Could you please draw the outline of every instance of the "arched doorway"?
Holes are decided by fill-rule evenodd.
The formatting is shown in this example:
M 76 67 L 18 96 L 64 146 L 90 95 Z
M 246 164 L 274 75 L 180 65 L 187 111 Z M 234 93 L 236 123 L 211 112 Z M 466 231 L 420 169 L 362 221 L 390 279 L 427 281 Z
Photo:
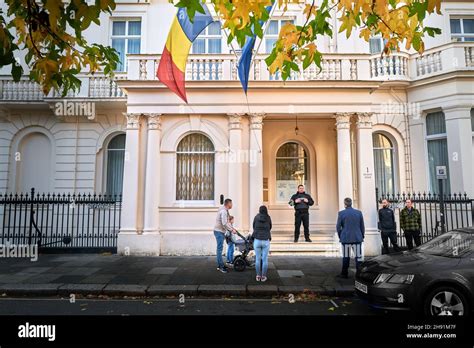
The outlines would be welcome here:
M 49 192 L 51 189 L 51 182 L 53 166 L 52 159 L 52 145 L 50 139 L 44 134 L 40 132 L 33 132 L 24 136 L 20 141 L 18 147 L 18 153 L 13 155 L 17 165 L 16 176 L 16 183 L 15 188 L 17 192 L 29 192 L 31 188 L 35 188 L 36 192 Z
M 296 142 L 287 142 L 279 147 L 276 156 L 276 203 L 286 203 L 289 199 L 297 190 L 297 185 L 302 184 L 306 186 L 309 192 L 308 183 L 309 185 L 309 163 L 307 150 L 300 144 Z

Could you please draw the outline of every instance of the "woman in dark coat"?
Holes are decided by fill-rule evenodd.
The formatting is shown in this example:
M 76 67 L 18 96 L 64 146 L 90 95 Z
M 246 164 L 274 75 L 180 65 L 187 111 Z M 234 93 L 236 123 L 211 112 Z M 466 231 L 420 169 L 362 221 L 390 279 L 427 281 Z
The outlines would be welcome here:
M 268 258 L 269 249 L 270 249 L 271 234 L 272 222 L 270 217 L 266 206 L 262 205 L 259 209 L 259 214 L 256 215 L 253 222 L 253 228 L 254 248 L 256 256 L 256 261 L 255 265 L 256 269 L 256 280 L 264 282 L 267 280 Z

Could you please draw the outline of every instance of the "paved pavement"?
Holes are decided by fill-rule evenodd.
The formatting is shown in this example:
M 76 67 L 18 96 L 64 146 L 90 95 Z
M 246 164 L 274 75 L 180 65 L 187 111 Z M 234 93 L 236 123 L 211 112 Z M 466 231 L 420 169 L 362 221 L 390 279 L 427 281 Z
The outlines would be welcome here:
M 141 257 L 104 254 L 94 254 L 52 255 L 39 255 L 38 260 L 34 262 L 28 259 L 12 258 L 0 259 L 0 293 L 4 296 L 67 296 L 71 294 L 88 295 L 129 296 L 177 296 L 181 294 L 189 296 L 207 297 L 211 296 L 262 297 L 303 293 L 334 296 L 353 296 L 353 279 L 339 279 L 334 276 L 340 272 L 341 259 L 321 256 L 271 256 L 269 262 L 268 281 L 264 283 L 256 282 L 254 270 L 248 269 L 243 272 L 230 271 L 227 275 L 216 271 L 215 257 L 196 256 L 180 257 Z M 354 269 L 351 269 L 350 275 L 354 275 Z

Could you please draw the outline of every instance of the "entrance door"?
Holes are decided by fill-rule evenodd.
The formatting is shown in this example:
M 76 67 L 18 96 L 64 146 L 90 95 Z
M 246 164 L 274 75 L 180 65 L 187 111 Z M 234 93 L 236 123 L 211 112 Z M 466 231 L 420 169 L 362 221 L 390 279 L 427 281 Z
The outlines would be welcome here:
M 306 149 L 300 144 L 296 142 L 287 142 L 278 149 L 276 157 L 276 203 L 287 203 L 292 195 L 297 191 L 298 185 L 303 184 L 309 193 L 308 185 L 309 181 L 308 158 Z

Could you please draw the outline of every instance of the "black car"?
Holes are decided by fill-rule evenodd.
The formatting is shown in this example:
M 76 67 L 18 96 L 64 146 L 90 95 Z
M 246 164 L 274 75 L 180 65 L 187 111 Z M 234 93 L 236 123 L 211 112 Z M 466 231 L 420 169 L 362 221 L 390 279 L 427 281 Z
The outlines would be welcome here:
M 454 230 L 443 234 L 412 250 L 386 255 L 379 256 L 362 263 L 360 271 L 356 276 L 355 285 L 356 293 L 373 307 L 388 310 L 411 310 L 431 316 L 448 315 L 466 315 L 474 309 L 474 228 L 470 228 Z

